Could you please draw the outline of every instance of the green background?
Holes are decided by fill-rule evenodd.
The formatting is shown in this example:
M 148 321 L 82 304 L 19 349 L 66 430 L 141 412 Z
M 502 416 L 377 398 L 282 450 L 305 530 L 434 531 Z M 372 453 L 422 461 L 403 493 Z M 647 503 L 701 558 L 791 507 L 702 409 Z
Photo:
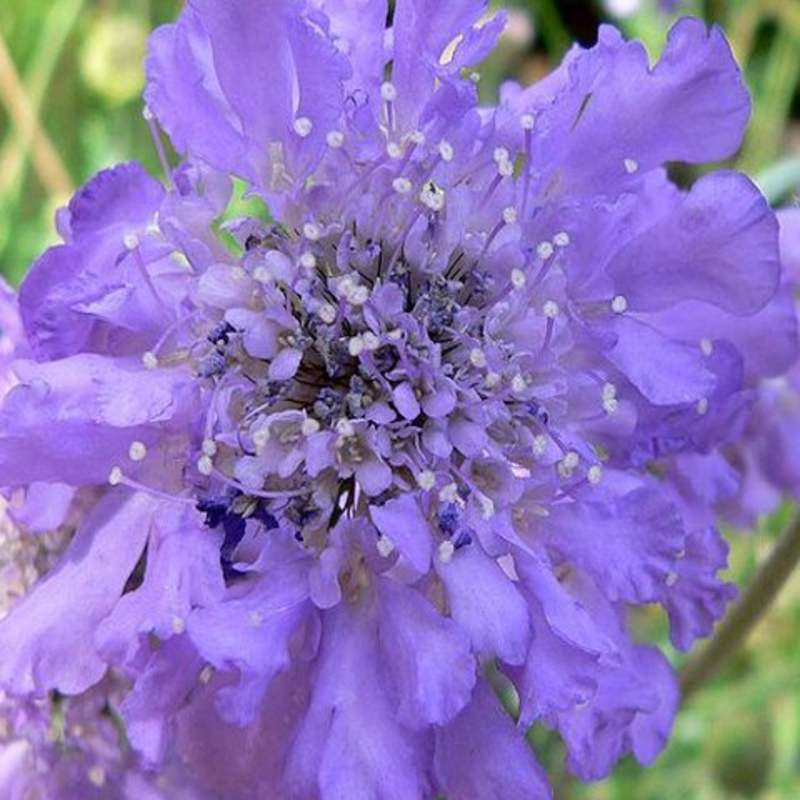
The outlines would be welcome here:
M 148 30 L 173 18 L 181 5 L 177 0 L 0 0 L 0 271 L 16 284 L 35 255 L 55 240 L 53 214 L 74 189 L 102 167 L 135 157 L 157 172 L 157 160 L 141 114 L 142 60 Z M 670 746 L 654 767 L 646 770 L 624 761 L 608 781 L 585 787 L 563 774 L 563 752 L 555 737 L 543 730 L 531 731 L 531 741 L 556 784 L 556 797 L 565 800 L 720 800 L 724 798 L 759 798 L 763 800 L 800 800 L 800 580 L 795 576 L 734 663 L 681 710 Z M 720 24 L 728 34 L 754 96 L 754 117 L 747 140 L 733 165 L 754 175 L 775 205 L 796 203 L 795 188 L 800 182 L 800 0 L 711 0 L 684 3 L 684 10 Z M 591 44 L 599 22 L 611 19 L 602 3 L 585 0 L 530 0 L 514 3 L 511 24 L 496 54 L 482 69 L 481 91 L 490 102 L 503 78 L 534 81 L 554 66 L 574 39 Z M 754 532 L 731 532 L 733 578 L 744 585 L 770 550 L 788 516 L 785 509 Z M 655 0 L 644 0 L 637 14 L 616 22 L 629 34 L 643 38 L 655 58 L 662 45 L 671 21 L 655 10 Z M 633 621 L 643 637 L 665 644 L 665 622 L 657 612 L 645 612 Z M 676 177 L 688 181 L 694 176 L 682 170 Z

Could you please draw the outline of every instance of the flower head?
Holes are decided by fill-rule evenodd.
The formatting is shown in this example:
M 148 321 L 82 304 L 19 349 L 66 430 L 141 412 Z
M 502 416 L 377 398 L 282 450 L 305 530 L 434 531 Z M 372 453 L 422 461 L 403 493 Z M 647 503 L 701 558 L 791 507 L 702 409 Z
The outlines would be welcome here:
M 684 192 L 667 181 L 664 162 L 721 159 L 736 150 L 750 109 L 746 90 L 722 35 L 688 19 L 675 26 L 662 61 L 651 70 L 644 50 L 605 27 L 595 49 L 573 51 L 553 77 L 527 90 L 506 86 L 499 108 L 479 108 L 472 68 L 490 50 L 503 19 L 484 20 L 485 4 L 399 0 L 389 33 L 383 3 L 194 0 L 177 22 L 153 35 L 148 66 L 147 107 L 188 158 L 163 187 L 131 163 L 102 173 L 79 192 L 59 221 L 66 241 L 36 262 L 21 291 L 22 314 L 36 359 L 16 365 L 20 380 L 0 415 L 0 481 L 32 494 L 43 484 L 69 488 L 82 517 L 64 560 L 0 625 L 1 683 L 15 693 L 84 692 L 114 666 L 133 682 L 121 709 L 134 747 L 152 764 L 177 750 L 209 790 L 227 798 L 522 798 L 547 796 L 546 778 L 489 686 L 490 663 L 517 689 L 521 722 L 555 726 L 567 742 L 569 767 L 584 778 L 600 778 L 626 751 L 649 763 L 665 743 L 677 701 L 677 687 L 663 655 L 630 639 L 624 618 L 628 605 L 661 603 L 669 613 L 674 644 L 684 648 L 709 631 L 733 592 L 715 576 L 726 560 L 709 501 L 685 476 L 690 462 L 714 477 L 712 458 L 743 429 L 752 401 L 749 377 L 780 372 L 795 354 L 790 324 L 772 361 L 761 363 L 744 332 L 783 312 L 776 300 L 780 268 L 775 217 L 752 183 L 734 172 L 712 173 Z M 229 173 L 244 179 L 271 213 L 219 223 L 230 192 Z

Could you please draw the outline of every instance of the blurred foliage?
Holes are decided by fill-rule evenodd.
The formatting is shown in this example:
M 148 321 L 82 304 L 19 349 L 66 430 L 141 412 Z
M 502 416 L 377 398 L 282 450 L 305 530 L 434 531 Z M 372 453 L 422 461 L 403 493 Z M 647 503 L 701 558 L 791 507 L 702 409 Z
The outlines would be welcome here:
M 148 30 L 175 17 L 181 0 L 0 0 L 0 271 L 17 283 L 34 256 L 54 240 L 53 211 L 68 199 L 69 192 L 101 168 L 122 160 L 138 159 L 158 174 L 158 161 L 141 115 L 142 59 Z M 531 742 L 555 779 L 557 800 L 725 800 L 729 798 L 800 799 L 800 582 L 796 579 L 784 590 L 777 605 L 727 672 L 692 699 L 679 716 L 672 741 L 655 766 L 644 770 L 631 761 L 623 763 L 608 781 L 585 787 L 563 774 L 563 750 L 553 735 L 539 728 L 531 732 Z M 800 0 L 688 0 L 682 10 L 721 25 L 727 33 L 753 93 L 754 113 L 749 135 L 734 165 L 758 176 L 761 186 L 774 203 L 792 202 L 800 179 Z M 510 77 L 529 84 L 554 68 L 573 41 L 592 45 L 600 21 L 614 21 L 629 35 L 642 38 L 655 58 L 663 46 L 670 20 L 657 10 L 656 0 L 515 0 L 502 46 L 482 70 L 481 92 L 487 101 L 494 98 L 502 81 Z M 733 536 L 732 576 L 740 585 L 746 583 L 780 531 L 780 515 L 752 536 Z M 664 618 L 654 613 L 634 620 L 643 635 L 666 646 Z M 677 173 L 681 180 L 691 180 L 693 173 L 684 169 Z M 610 9 L 633 12 L 614 20 Z

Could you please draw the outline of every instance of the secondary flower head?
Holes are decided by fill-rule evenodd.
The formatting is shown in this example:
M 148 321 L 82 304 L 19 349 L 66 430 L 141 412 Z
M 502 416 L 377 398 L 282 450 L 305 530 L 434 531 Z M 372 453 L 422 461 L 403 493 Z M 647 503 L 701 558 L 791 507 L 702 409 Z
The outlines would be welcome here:
M 628 605 L 662 603 L 681 649 L 709 632 L 733 592 L 715 576 L 726 560 L 706 496 L 685 476 L 692 466 L 716 479 L 714 456 L 745 426 L 756 378 L 779 373 L 794 356 L 793 315 L 766 359 L 749 332 L 781 316 L 776 220 L 755 187 L 740 174 L 714 172 L 684 192 L 667 181 L 664 162 L 721 159 L 736 150 L 750 110 L 746 91 L 723 36 L 690 19 L 677 24 L 661 62 L 651 70 L 645 50 L 605 27 L 595 49 L 573 51 L 550 79 L 527 90 L 507 85 L 497 109 L 478 106 L 474 65 L 488 53 L 504 20 L 484 20 L 485 4 L 398 0 L 389 31 L 384 3 L 194 0 L 178 21 L 153 35 L 148 65 L 147 118 L 159 122 L 188 160 L 170 173 L 168 190 L 133 164 L 102 173 L 79 192 L 59 220 L 65 242 L 39 259 L 21 290 L 22 313 L 35 358 L 16 366 L 20 381 L 0 417 L 0 480 L 31 498 L 69 498 L 82 519 L 63 563 L 0 623 L 1 682 L 14 693 L 84 692 L 114 666 L 134 684 L 122 708 L 133 746 L 151 763 L 177 751 L 215 796 L 230 798 L 528 798 L 548 795 L 546 780 L 524 740 L 522 725 L 541 722 L 558 729 L 567 743 L 569 768 L 585 778 L 601 777 L 627 751 L 648 763 L 664 745 L 678 694 L 666 659 L 627 635 Z M 268 204 L 270 214 L 222 220 L 232 173 Z M 519 695 L 520 726 L 513 723 L 492 694 L 489 673 L 505 676 Z

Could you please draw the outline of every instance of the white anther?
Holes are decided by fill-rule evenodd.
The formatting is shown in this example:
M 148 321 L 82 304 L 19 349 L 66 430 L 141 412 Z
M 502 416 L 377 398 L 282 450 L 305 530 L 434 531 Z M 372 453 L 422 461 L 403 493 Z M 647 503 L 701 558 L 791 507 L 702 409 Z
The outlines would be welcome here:
M 355 433 L 355 428 L 352 422 L 346 418 L 342 418 L 336 422 L 336 430 L 339 435 L 346 438 L 354 437 Z
M 517 223 L 518 217 L 518 213 L 516 207 L 510 206 L 505 208 L 503 212 L 503 220 L 506 225 L 513 225 Z
M 242 282 L 248 278 L 248 273 L 242 266 L 236 265 L 231 268 L 231 276 L 233 281 L 238 282 Z
M 484 385 L 489 389 L 493 389 L 497 387 L 500 383 L 502 379 L 501 374 L 496 372 L 490 372 L 485 375 L 484 381 Z
M 616 385 L 610 382 L 603 383 L 602 392 L 602 396 L 603 400 L 611 399 L 615 399 L 617 395 L 617 389 Z
M 302 267 L 306 269 L 310 270 L 315 268 L 317 264 L 317 259 L 314 253 L 308 252 L 304 252 L 300 257 L 299 262 Z
M 371 352 L 377 350 L 381 345 L 380 339 L 376 334 L 371 331 L 367 331 L 361 335 L 364 350 Z
M 498 174 L 503 177 L 512 177 L 514 173 L 514 163 L 510 161 L 505 161 L 498 164 Z
M 510 161 L 510 153 L 506 148 L 502 147 L 496 147 L 493 152 L 493 158 L 495 162 L 498 166 L 503 163 Z
M 176 635 L 180 635 L 184 633 L 186 629 L 186 624 L 182 617 L 174 615 L 171 621 L 171 626 L 173 631 Z
M 615 397 L 603 398 L 602 405 L 604 410 L 607 414 L 612 415 L 616 413 L 619 406 L 619 401 Z
M 200 474 L 209 477 L 213 472 L 213 462 L 211 457 L 204 454 L 197 460 L 197 469 Z
M 478 495 L 478 501 L 481 507 L 481 512 L 483 519 L 488 520 L 495 516 L 496 510 L 494 501 L 490 498 L 484 495 Z
M 580 458 L 577 452 L 573 451 L 569 451 L 562 460 L 562 462 L 567 468 L 573 469 L 579 465 Z
M 210 457 L 212 457 L 216 455 L 218 451 L 218 447 L 216 442 L 212 439 L 207 438 L 203 440 L 201 447 L 202 453 Z
M 348 342 L 348 352 L 353 357 L 359 356 L 364 350 L 364 343 L 360 334 L 351 338 Z
M 532 448 L 535 456 L 540 456 L 544 455 L 548 447 L 548 439 L 544 434 L 539 434 L 534 437 Z
M 141 462 L 147 457 L 147 447 L 142 441 L 135 441 L 130 444 L 128 455 L 130 459 L 135 462 Z
M 629 174 L 634 174 L 639 171 L 639 163 L 635 159 L 629 158 L 624 159 L 624 165 L 625 171 Z
M 622 295 L 616 295 L 612 300 L 611 304 L 611 308 L 614 313 L 620 314 L 625 312 L 628 308 L 628 301 L 626 297 Z
M 481 77 L 480 72 L 474 71 L 469 74 L 469 80 L 476 85 L 480 83 Z
M 332 130 L 327 133 L 326 138 L 326 142 L 329 147 L 333 149 L 339 149 L 344 145 L 345 137 L 343 132 L 336 130 Z
M 387 154 L 391 159 L 396 160 L 400 159 L 402 157 L 403 151 L 402 147 L 398 143 L 394 142 L 389 142 L 386 147 Z
M 452 541 L 447 540 L 442 542 L 441 542 L 438 548 L 438 556 L 440 561 L 445 564 L 449 563 L 452 559 L 455 552 L 455 547 Z
M 555 319 L 559 315 L 560 311 L 560 307 L 554 300 L 549 300 L 544 303 L 543 308 L 543 312 L 545 316 L 549 319 Z
M 158 367 L 159 363 L 157 356 L 151 351 L 146 351 L 142 356 L 142 362 L 145 368 L 149 370 L 153 370 Z
M 712 355 L 714 349 L 713 342 L 707 338 L 703 338 L 700 343 L 700 347 L 702 354 L 708 357 Z
M 322 234 L 320 227 L 314 223 L 306 223 L 303 227 L 303 236 L 308 240 L 314 242 L 318 241 Z
M 258 265 L 253 272 L 253 277 L 255 281 L 266 284 L 272 282 L 273 276 L 271 272 L 267 268 L 262 265 Z
M 423 205 L 424 205 L 432 211 L 437 212 L 443 210 L 445 203 L 445 196 L 444 191 L 435 187 L 431 188 L 427 187 L 420 192 L 419 198 Z
M 124 477 L 122 470 L 118 466 L 114 466 L 111 470 L 108 477 L 108 482 L 111 486 L 115 486 L 119 485 L 122 481 Z
M 563 248 L 568 246 L 571 242 L 571 238 L 569 234 L 564 231 L 556 233 L 553 239 L 553 244 L 558 247 Z
M 679 580 L 679 574 L 672 572 L 666 576 L 665 583 L 670 588 L 676 585 Z
M 393 83 L 386 81 L 381 86 L 381 96 L 384 101 L 389 102 L 394 102 L 397 98 L 397 92 L 396 88 Z
M 512 391 L 517 394 L 524 393 L 528 388 L 528 384 L 525 378 L 522 374 L 518 374 L 513 377 L 511 384 Z
M 142 109 L 142 116 L 145 121 L 149 122 L 154 120 L 155 118 L 154 112 L 152 110 L 148 105 L 144 105 Z
M 347 299 L 349 303 L 355 306 L 360 306 L 365 304 L 369 298 L 370 294 L 369 289 L 365 286 L 355 286 L 349 294 L 348 293 Z
M 313 418 L 307 418 L 303 421 L 301 429 L 304 436 L 310 436 L 316 433 L 320 430 L 321 426 L 317 420 Z
M 425 470 L 416 475 L 416 481 L 419 487 L 426 491 L 428 491 L 434 488 L 436 484 L 436 475 L 430 470 Z
M 592 465 L 587 472 L 587 478 L 590 484 L 596 485 L 601 482 L 602 476 L 602 467 L 599 465 Z
M 443 487 L 439 492 L 438 496 L 440 501 L 443 502 L 450 503 L 455 502 L 458 496 L 458 488 L 455 482 L 450 482 Z
M 213 677 L 214 671 L 213 667 L 210 665 L 206 665 L 201 671 L 198 678 L 199 682 L 203 685 L 208 685 Z
M 313 123 L 308 117 L 299 117 L 294 122 L 293 127 L 296 134 L 302 138 L 308 137 L 311 133 L 313 129 Z
M 386 334 L 388 338 L 394 341 L 398 341 L 402 340 L 404 335 L 402 330 L 398 328 L 391 330 Z
M 337 314 L 337 308 L 327 302 L 316 311 L 317 315 L 324 324 L 331 324 L 336 320 Z
M 123 239 L 124 246 L 129 250 L 134 250 L 138 248 L 140 243 L 137 235 L 133 233 L 128 233 L 130 234 L 125 235 Z
M 484 368 L 487 364 L 487 357 L 483 350 L 479 348 L 473 348 L 470 352 L 469 358 L 472 365 L 477 368 Z
M 528 113 L 522 115 L 520 119 L 520 124 L 522 129 L 526 131 L 530 131 L 534 129 L 535 125 L 535 118 L 533 114 Z
M 251 627 L 258 628 L 263 624 L 264 620 L 264 614 L 258 611 L 254 610 L 248 613 L 248 621 Z
M 384 558 L 391 556 L 395 549 L 395 544 L 389 537 L 382 535 L 377 539 L 376 547 L 380 556 Z
M 409 136 L 409 140 L 414 144 L 418 146 L 424 145 L 426 140 L 425 134 L 420 130 L 414 130 Z
M 405 177 L 397 177 L 392 182 L 392 186 L 395 192 L 399 194 L 407 194 L 411 192 L 413 185 L 409 179 Z
M 553 256 L 554 248 L 552 244 L 548 241 L 542 241 L 537 245 L 536 252 L 538 257 L 543 260 L 546 260 Z
M 107 779 L 107 775 L 105 770 L 101 765 L 97 765 L 88 770 L 87 776 L 89 780 L 95 787 L 100 788 L 105 786 Z
M 514 268 L 511 273 L 511 282 L 514 289 L 519 290 L 523 289 L 526 284 L 526 276 L 524 272 L 518 268 Z
M 444 139 L 439 142 L 438 149 L 439 154 L 444 162 L 451 162 L 454 157 L 454 151 L 452 145 L 446 140 Z
M 707 398 L 703 397 L 698 400 L 696 406 L 696 410 L 699 415 L 704 415 L 708 412 L 709 402 Z

